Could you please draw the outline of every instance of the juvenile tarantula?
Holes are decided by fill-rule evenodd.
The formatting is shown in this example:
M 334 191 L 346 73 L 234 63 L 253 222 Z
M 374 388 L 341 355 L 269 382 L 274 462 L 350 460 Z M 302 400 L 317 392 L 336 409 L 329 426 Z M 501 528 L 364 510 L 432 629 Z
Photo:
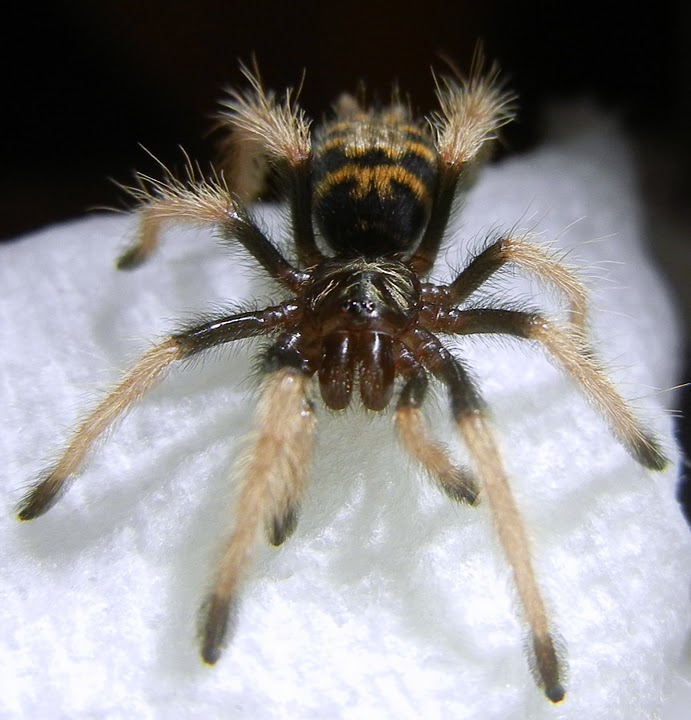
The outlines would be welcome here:
M 464 362 L 444 346 L 438 335 L 502 334 L 540 343 L 554 363 L 578 385 L 635 459 L 649 469 L 662 470 L 667 462 L 657 441 L 638 421 L 604 375 L 585 340 L 586 292 L 572 273 L 535 245 L 507 235 L 490 243 L 447 285 L 424 282 L 439 253 L 454 199 L 489 150 L 500 128 L 513 118 L 512 99 L 493 74 L 474 73 L 469 79 L 444 78 L 437 84 L 438 110 L 420 121 L 397 99 L 384 108 L 369 108 L 345 95 L 335 105 L 335 116 L 311 134 L 310 123 L 288 90 L 282 99 L 264 90 L 257 76 L 247 71 L 248 90 L 232 92 L 223 105 L 223 119 L 233 160 L 230 185 L 219 174 L 203 181 L 193 170 L 184 182 L 169 175 L 161 182 L 142 176 L 133 193 L 142 203 L 137 241 L 118 259 L 119 268 L 135 267 L 153 252 L 163 225 L 176 220 L 215 227 L 227 243 L 239 243 L 290 298 L 264 309 L 208 319 L 177 332 L 144 354 L 118 385 L 79 426 L 61 458 L 24 497 L 18 508 L 20 520 L 30 520 L 46 512 L 83 468 L 88 451 L 101 434 L 164 376 L 169 367 L 220 345 L 245 338 L 268 335 L 273 339 L 263 358 L 264 376 L 252 444 L 242 466 L 234 527 L 225 544 L 213 586 L 202 611 L 201 655 L 206 664 L 216 663 L 222 651 L 230 607 L 249 564 L 250 550 L 262 527 L 272 545 L 281 545 L 295 528 L 299 501 L 306 481 L 316 425 L 312 388 L 315 375 L 323 402 L 331 411 L 347 408 L 357 385 L 362 404 L 370 411 L 385 411 L 396 394 L 394 420 L 402 445 L 453 500 L 474 505 L 481 493 L 493 514 L 499 539 L 513 574 L 524 617 L 530 629 L 537 681 L 552 703 L 564 699 L 564 667 L 557 652 L 543 598 L 535 578 L 527 534 L 509 486 L 484 403 Z M 557 324 L 534 312 L 474 304 L 468 300 L 492 275 L 510 262 L 558 288 L 569 304 L 569 322 Z M 296 264 L 289 262 L 254 221 L 245 203 L 256 197 L 268 172 L 275 173 L 290 209 Z M 456 425 L 470 455 L 472 471 L 459 470 L 428 431 L 421 410 L 431 375 L 445 388 Z

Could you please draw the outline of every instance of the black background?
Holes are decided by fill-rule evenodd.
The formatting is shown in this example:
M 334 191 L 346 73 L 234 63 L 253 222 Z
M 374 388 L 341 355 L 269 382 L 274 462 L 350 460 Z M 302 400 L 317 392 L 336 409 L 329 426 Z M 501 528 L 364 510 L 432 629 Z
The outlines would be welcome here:
M 506 132 L 508 152 L 522 152 L 540 141 L 541 110 L 549 101 L 587 96 L 618 112 L 637 145 L 643 191 L 682 230 L 691 230 L 691 148 L 690 37 L 691 11 L 681 2 L 590 2 L 421 1 L 417 4 L 367 2 L 311 3 L 298 1 L 242 3 L 222 0 L 112 2 L 105 0 L 68 2 L 7 4 L 0 36 L 4 83 L 0 114 L 0 239 L 10 239 L 49 223 L 77 216 L 96 206 L 122 207 L 122 197 L 110 179 L 128 183 L 134 168 L 155 172 L 140 143 L 169 166 L 180 166 L 180 144 L 205 167 L 213 154 L 213 140 L 208 133 L 221 87 L 239 83 L 238 58 L 249 61 L 255 53 L 267 84 L 276 88 L 299 83 L 303 69 L 307 72 L 300 103 L 316 118 L 342 90 L 354 90 L 359 80 L 385 97 L 395 79 L 419 108 L 429 108 L 434 100 L 429 67 L 444 55 L 466 69 L 478 40 L 482 40 L 487 57 L 498 60 L 520 98 L 520 120 Z M 683 307 L 691 307 L 688 273 L 690 232 L 681 232 L 687 242 L 658 255 L 662 266 L 674 271 Z M 691 393 L 685 388 L 676 394 L 676 406 L 688 409 Z M 688 449 L 690 422 L 681 420 L 679 433 Z M 687 484 L 684 491 L 687 508 L 691 505 Z M 689 361 L 682 379 L 691 377 Z

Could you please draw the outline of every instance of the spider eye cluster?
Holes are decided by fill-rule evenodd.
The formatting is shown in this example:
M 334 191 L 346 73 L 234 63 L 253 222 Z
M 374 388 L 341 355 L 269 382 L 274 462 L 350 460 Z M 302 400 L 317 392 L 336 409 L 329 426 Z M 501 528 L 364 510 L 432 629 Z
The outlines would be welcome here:
M 405 264 L 399 261 L 367 261 L 363 259 L 356 259 L 351 261 L 327 263 L 313 276 L 307 299 L 307 310 L 312 324 L 320 328 L 320 332 L 371 330 L 395 334 L 407 325 L 418 313 L 420 286 L 419 281 Z
M 348 299 L 343 302 L 341 307 L 344 312 L 355 317 L 364 317 L 373 316 L 376 311 L 376 306 L 374 302 L 370 300 L 360 300 Z

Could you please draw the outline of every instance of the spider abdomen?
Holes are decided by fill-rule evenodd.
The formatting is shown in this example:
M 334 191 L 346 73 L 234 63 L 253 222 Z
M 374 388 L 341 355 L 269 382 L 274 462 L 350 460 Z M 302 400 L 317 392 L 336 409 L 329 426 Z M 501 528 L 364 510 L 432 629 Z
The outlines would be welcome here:
M 312 175 L 315 220 L 327 243 L 337 251 L 345 254 L 372 257 L 410 249 L 419 237 L 429 220 L 437 176 L 437 153 L 429 132 L 411 121 L 401 107 L 398 113 L 363 112 L 350 119 L 338 119 L 324 128 L 315 146 Z

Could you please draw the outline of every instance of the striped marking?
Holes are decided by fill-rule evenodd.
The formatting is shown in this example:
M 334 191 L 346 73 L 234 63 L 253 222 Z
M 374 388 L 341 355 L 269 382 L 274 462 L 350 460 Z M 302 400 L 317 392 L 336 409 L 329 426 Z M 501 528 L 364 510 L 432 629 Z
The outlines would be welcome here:
M 430 137 L 427 130 L 413 123 L 408 122 L 402 123 L 396 119 L 392 119 L 364 113 L 346 119 L 334 122 L 321 129 L 321 133 L 325 136 L 332 135 L 340 135 L 353 136 L 357 130 L 361 131 L 370 128 L 387 128 L 392 131 L 413 136 L 421 139 L 430 142 Z
M 436 151 L 431 145 L 422 142 L 409 140 L 399 143 L 388 142 L 384 139 L 370 144 L 349 142 L 349 138 L 339 136 L 330 138 L 319 145 L 318 151 L 321 155 L 331 151 L 341 151 L 345 157 L 350 158 L 363 157 L 374 150 L 381 151 L 390 161 L 399 161 L 407 155 L 413 155 L 421 158 L 433 166 L 437 163 L 438 155 Z
M 346 183 L 355 183 L 351 196 L 357 199 L 361 199 L 367 196 L 373 190 L 387 200 L 394 197 L 393 183 L 407 187 L 420 202 L 429 202 L 429 189 L 417 176 L 400 165 L 389 165 L 365 166 L 349 163 L 327 174 L 321 181 L 316 190 L 317 197 L 321 198 L 331 192 L 334 187 Z

